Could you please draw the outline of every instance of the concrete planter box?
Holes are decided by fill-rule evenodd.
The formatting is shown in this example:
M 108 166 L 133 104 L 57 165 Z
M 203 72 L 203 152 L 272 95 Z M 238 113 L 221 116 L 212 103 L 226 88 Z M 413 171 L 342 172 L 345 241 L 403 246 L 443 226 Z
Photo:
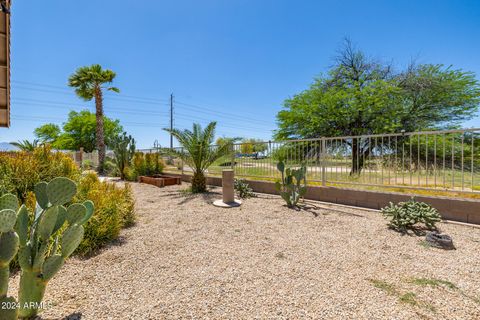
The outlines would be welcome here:
M 159 187 L 163 187 L 173 185 L 180 185 L 181 183 L 181 178 L 179 177 L 164 175 L 162 175 L 158 174 L 160 175 L 148 176 L 140 176 L 138 180 L 140 183 L 144 183 L 153 185 Z

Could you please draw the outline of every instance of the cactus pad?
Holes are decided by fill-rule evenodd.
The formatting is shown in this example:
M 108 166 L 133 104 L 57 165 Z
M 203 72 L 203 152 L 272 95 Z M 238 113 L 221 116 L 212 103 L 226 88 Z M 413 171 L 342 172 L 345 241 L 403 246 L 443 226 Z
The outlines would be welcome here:
M 94 203 L 90 200 L 88 200 L 83 203 L 83 205 L 86 207 L 87 211 L 84 217 L 78 224 L 83 224 L 87 222 L 92 216 L 94 212 Z
M 0 197 L 0 209 L 10 209 L 14 211 L 17 211 L 18 207 L 18 200 L 16 196 L 12 194 L 4 194 L 4 195 Z
M 70 256 L 78 246 L 82 240 L 84 234 L 84 230 L 83 226 L 79 225 L 72 225 L 67 229 L 63 235 L 61 243 L 61 252 L 63 257 L 66 258 Z
M 28 232 L 29 214 L 27 209 L 25 205 L 22 205 L 19 210 L 17 216 L 17 220 L 15 226 L 15 230 L 17 233 L 19 237 L 20 241 L 20 245 L 23 246 L 25 245 L 28 239 Z
M 34 192 L 36 197 L 37 202 L 41 208 L 45 209 L 47 208 L 49 203 L 49 199 L 47 193 L 47 183 L 45 182 L 41 182 L 37 184 L 36 184 L 34 188 Z
M 13 259 L 17 252 L 19 243 L 19 239 L 17 234 L 13 231 L 9 231 L 1 234 L 0 237 L 0 265 L 4 266 L 9 264 L 9 262 Z
M 66 220 L 67 213 L 67 209 L 63 206 L 57 206 L 58 210 L 57 220 L 53 231 L 52 234 L 58 231 L 64 224 Z
M 14 320 L 18 318 L 18 309 L 16 308 L 0 308 L 0 319 L 3 320 Z M 0 297 L 0 306 L 15 306 L 17 305 L 16 300 L 12 297 Z
M 51 279 L 62 267 L 65 261 L 65 259 L 60 255 L 56 254 L 49 257 L 45 260 L 42 270 L 42 275 L 43 279 L 47 281 Z
M 44 212 L 40 218 L 36 231 L 37 231 L 40 238 L 45 241 L 49 239 L 55 227 L 58 215 L 58 208 L 56 205 L 55 207 L 51 207 Z
M 49 200 L 52 205 L 62 205 L 70 201 L 76 193 L 77 189 L 76 184 L 71 180 L 67 178 L 63 177 L 58 177 L 51 180 L 48 184 L 46 188 L 46 192 Z
M 27 270 L 31 268 L 32 266 L 31 255 L 31 251 L 32 249 L 30 243 L 27 243 L 27 245 L 23 247 L 20 248 L 18 252 L 18 258 L 19 264 L 22 269 L 23 270 Z
M 83 220 L 83 219 L 86 215 L 87 211 L 87 209 L 83 204 L 77 203 L 73 203 L 75 204 L 70 205 L 67 210 L 67 221 L 68 221 L 70 225 L 76 224 Z
M 10 209 L 4 209 L 0 211 L 0 232 L 7 232 L 13 230 L 14 227 L 16 222 L 16 214 L 14 210 Z

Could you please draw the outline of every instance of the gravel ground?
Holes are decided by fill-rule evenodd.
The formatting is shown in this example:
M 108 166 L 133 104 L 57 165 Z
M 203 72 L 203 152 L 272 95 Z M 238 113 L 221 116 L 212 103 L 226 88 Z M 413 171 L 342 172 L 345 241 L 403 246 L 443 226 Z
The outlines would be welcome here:
M 184 193 L 185 185 L 160 189 L 149 185 L 133 184 L 137 204 L 138 224 L 122 232 L 121 240 L 88 259 L 71 259 L 49 285 L 45 300 L 53 305 L 42 313 L 42 319 L 315 319 L 480 319 L 480 228 L 441 223 L 440 228 L 454 238 L 457 251 L 443 251 L 422 245 L 422 237 L 401 235 L 386 228 L 385 222 L 378 212 L 307 202 L 307 209 L 297 211 L 286 208 L 279 197 L 261 194 L 256 198 L 246 200 L 241 207 L 229 209 L 216 208 L 210 204 L 221 196 L 217 187 L 206 195 L 189 196 Z M 18 275 L 10 289 L 16 292 Z M 427 285 L 418 279 L 430 279 Z M 433 279 L 448 281 L 441 283 Z

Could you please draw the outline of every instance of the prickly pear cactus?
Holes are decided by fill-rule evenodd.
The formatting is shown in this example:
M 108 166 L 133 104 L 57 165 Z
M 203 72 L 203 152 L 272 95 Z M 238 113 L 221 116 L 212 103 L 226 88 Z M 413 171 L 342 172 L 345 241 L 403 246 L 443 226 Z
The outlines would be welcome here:
M 9 274 L 9 266 L 11 261 L 17 253 L 20 240 L 14 229 L 17 217 L 16 211 L 18 207 L 17 197 L 11 194 L 7 194 L 0 197 L 0 304 L 0 319 L 5 320 L 12 320 L 17 319 L 18 313 L 16 306 L 16 300 L 12 297 L 7 297 Z
M 275 184 L 276 188 L 280 195 L 285 201 L 288 207 L 296 207 L 301 198 L 305 195 L 306 191 L 306 167 L 303 163 L 300 168 L 294 169 L 289 168 L 285 168 L 285 164 L 281 161 L 277 164 L 277 168 L 281 173 L 281 181 L 277 181 Z
M 18 259 L 21 270 L 18 309 L 0 310 L 0 320 L 14 320 L 19 316 L 23 318 L 32 318 L 37 315 L 48 283 L 62 267 L 67 259 L 75 250 L 83 239 L 84 229 L 82 225 L 88 221 L 94 212 L 94 204 L 90 201 L 66 205 L 71 202 L 76 193 L 76 185 L 72 180 L 60 177 L 52 180 L 48 183 L 42 182 L 36 185 L 34 189 L 37 201 L 37 208 L 35 214 L 30 214 L 24 204 L 19 208 L 15 196 L 7 195 L 0 198 L 0 297 L 1 301 L 15 301 L 6 296 L 8 280 L 8 265 L 18 251 Z M 33 221 L 30 224 L 30 216 L 34 216 Z

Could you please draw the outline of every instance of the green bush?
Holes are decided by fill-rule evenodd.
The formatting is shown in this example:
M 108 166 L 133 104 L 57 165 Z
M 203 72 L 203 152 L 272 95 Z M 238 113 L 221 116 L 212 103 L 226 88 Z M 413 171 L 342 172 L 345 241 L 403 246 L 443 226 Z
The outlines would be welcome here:
M 94 169 L 93 162 L 92 160 L 88 159 L 84 160 L 83 159 L 82 165 L 82 169 L 85 170 L 92 170 Z
M 54 152 L 48 146 L 36 148 L 34 152 L 18 152 L 0 153 L 0 195 L 9 192 L 17 195 L 20 200 L 29 208 L 30 212 L 35 212 L 35 201 L 34 186 L 39 182 L 43 181 L 48 182 L 58 176 L 67 177 L 76 182 L 78 186 L 78 193 L 74 201 L 82 202 L 86 200 L 93 200 L 95 207 L 94 217 L 85 225 L 85 238 L 76 252 L 84 254 L 90 253 L 118 237 L 121 228 L 131 225 L 135 219 L 133 207 L 134 203 L 131 187 L 127 185 L 123 188 L 107 182 L 100 182 L 95 173 L 90 172 L 82 176 L 81 171 L 69 155 L 59 152 Z M 12 262 L 12 266 L 16 265 L 16 260 Z
M 150 153 L 136 152 L 133 158 L 132 163 L 132 167 L 126 170 L 125 174 L 125 178 L 130 181 L 135 181 L 140 176 L 149 176 L 162 173 L 165 166 L 165 164 L 159 153 Z
M 91 254 L 106 244 L 117 238 L 122 228 L 130 226 L 135 222 L 134 205 L 133 193 L 129 184 L 127 183 L 124 188 L 118 187 L 114 184 L 100 181 L 95 172 L 89 172 L 79 180 L 78 191 L 75 201 L 81 201 L 90 200 L 94 202 L 95 206 L 95 211 L 93 216 L 85 225 L 85 235 L 76 252 L 83 255 Z
M 70 156 L 61 152 L 52 152 L 50 147 L 47 145 L 35 149 L 34 152 L 16 152 L 0 153 L 0 194 L 9 193 L 13 193 L 23 202 L 27 195 L 28 191 L 32 191 L 34 187 L 38 182 L 45 181 L 49 181 L 56 177 L 66 177 L 76 182 L 82 173 Z
M 239 197 L 242 199 L 246 199 L 248 198 L 255 197 L 255 195 L 253 191 L 246 181 L 243 179 L 235 179 L 234 182 L 234 189 Z
M 406 202 L 399 202 L 397 205 L 390 202 L 389 206 L 382 208 L 381 211 L 384 217 L 389 220 L 389 227 L 398 231 L 405 232 L 409 229 L 413 229 L 418 224 L 423 224 L 428 230 L 436 229 L 435 224 L 441 221 L 441 217 L 438 210 L 423 202 L 418 202 L 413 198 Z

